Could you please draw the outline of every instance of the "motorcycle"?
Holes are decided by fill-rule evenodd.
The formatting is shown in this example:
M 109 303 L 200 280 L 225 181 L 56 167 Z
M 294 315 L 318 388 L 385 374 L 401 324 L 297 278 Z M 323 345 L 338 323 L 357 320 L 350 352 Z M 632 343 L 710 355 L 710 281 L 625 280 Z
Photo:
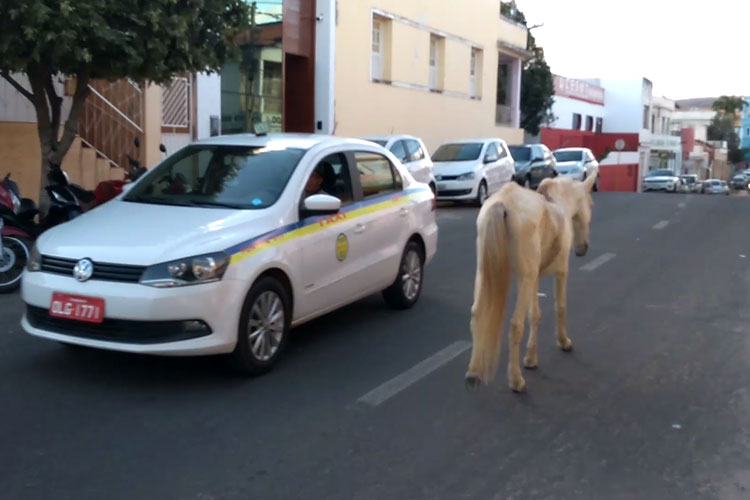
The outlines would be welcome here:
M 128 155 L 129 172 L 125 175 L 125 180 L 113 180 L 100 182 L 95 189 L 95 200 L 91 208 L 98 206 L 116 197 L 122 193 L 125 185 L 134 182 L 147 172 L 147 168 L 141 165 L 139 161 L 133 158 Z M 166 155 L 167 151 L 162 143 L 159 148 L 162 153 Z M 139 148 L 140 143 L 137 137 L 134 142 L 135 147 Z
M 95 198 L 94 193 L 69 182 L 67 175 L 58 165 L 51 164 L 47 178 L 49 184 L 45 187 L 49 200 L 49 209 L 46 215 L 36 222 L 39 209 L 33 200 L 21 197 L 17 184 L 7 174 L 0 184 L 0 293 L 7 293 L 19 288 L 22 273 L 29 259 L 33 241 L 45 230 L 73 219 L 83 213 L 85 204 L 91 204 Z
M 28 199 L 22 199 L 16 183 L 11 180 L 9 173 L 0 183 L 0 293 L 10 292 L 18 288 L 23 271 L 29 260 L 31 248 L 31 241 L 38 236 L 39 231 L 34 219 L 38 211 L 34 202 Z

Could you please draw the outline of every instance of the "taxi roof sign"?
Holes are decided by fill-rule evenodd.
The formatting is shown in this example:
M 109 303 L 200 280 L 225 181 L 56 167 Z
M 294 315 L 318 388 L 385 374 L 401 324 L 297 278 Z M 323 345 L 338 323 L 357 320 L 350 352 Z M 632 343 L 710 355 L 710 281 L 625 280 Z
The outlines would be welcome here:
M 269 128 L 267 124 L 262 122 L 255 122 L 253 125 L 253 131 L 256 136 L 264 136 L 268 134 Z

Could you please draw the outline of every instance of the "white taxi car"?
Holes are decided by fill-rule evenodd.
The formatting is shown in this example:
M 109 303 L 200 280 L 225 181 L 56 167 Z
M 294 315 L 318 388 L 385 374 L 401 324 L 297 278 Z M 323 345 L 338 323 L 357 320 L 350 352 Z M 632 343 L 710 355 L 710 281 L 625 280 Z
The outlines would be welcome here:
M 243 135 L 217 137 L 195 143 L 170 156 L 117 198 L 65 224 L 49 230 L 38 239 L 22 282 L 22 297 L 27 307 L 21 325 L 27 333 L 61 342 L 113 350 L 166 355 L 196 355 L 228 353 L 240 369 L 255 375 L 267 371 L 278 357 L 292 327 L 379 291 L 391 306 L 405 309 L 417 303 L 422 287 L 424 266 L 435 255 L 437 244 L 434 195 L 426 184 L 417 182 L 390 152 L 368 141 L 309 135 L 278 134 L 265 136 Z
M 497 191 L 506 183 L 511 181 L 515 172 L 515 163 L 506 143 L 502 139 L 487 138 L 483 139 L 469 139 L 454 141 L 441 145 L 432 156 L 437 187 L 438 200 L 473 201 L 480 207 L 490 195 Z

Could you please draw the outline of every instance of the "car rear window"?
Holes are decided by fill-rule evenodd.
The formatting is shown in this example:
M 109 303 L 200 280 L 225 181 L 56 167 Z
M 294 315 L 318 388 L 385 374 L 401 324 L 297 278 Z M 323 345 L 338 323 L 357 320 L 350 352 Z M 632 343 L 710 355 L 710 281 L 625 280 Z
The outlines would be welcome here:
M 531 158 L 531 148 L 523 146 L 510 146 L 509 149 L 512 156 L 514 160 L 527 161 Z
M 582 151 L 557 151 L 553 153 L 553 154 L 558 162 L 582 161 L 583 157 Z
M 432 157 L 433 162 L 471 161 L 476 160 L 479 158 L 483 145 L 482 143 L 455 143 L 453 144 L 445 144 L 439 147 L 438 149 Z

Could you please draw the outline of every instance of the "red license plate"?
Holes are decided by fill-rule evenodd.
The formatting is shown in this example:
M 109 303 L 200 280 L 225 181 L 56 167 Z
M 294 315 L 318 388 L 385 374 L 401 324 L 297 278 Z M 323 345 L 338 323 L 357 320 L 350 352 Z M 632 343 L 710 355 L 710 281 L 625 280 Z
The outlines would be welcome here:
M 60 318 L 93 323 L 102 323 L 104 319 L 105 309 L 105 303 L 104 299 L 69 295 L 60 293 L 54 293 L 51 302 L 49 312 L 50 316 Z

